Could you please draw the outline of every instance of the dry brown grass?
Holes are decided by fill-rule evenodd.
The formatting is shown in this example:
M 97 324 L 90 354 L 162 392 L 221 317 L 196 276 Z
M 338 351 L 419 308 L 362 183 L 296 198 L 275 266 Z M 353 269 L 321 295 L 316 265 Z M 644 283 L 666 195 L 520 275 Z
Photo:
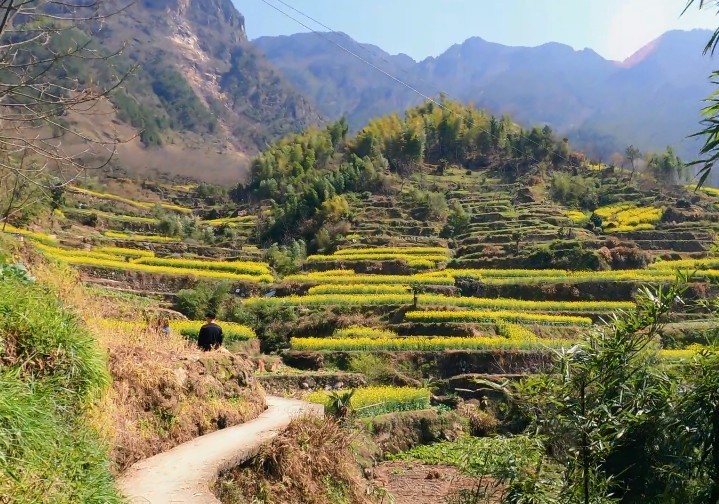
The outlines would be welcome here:
M 109 443 L 117 470 L 122 470 L 136 461 L 166 450 L 211 431 L 245 422 L 255 417 L 265 409 L 264 392 L 253 378 L 254 365 L 248 358 L 222 350 L 208 353 L 200 352 L 179 334 L 164 335 L 150 328 L 138 329 L 128 325 L 101 323 L 106 318 L 128 317 L 139 318 L 143 310 L 152 311 L 128 299 L 102 296 L 96 290 L 90 295 L 74 270 L 47 263 L 35 257 L 28 258 L 34 264 L 33 273 L 39 281 L 48 285 L 71 307 L 77 311 L 107 353 L 109 366 L 113 381 L 112 385 L 88 413 L 88 420 Z
M 249 502 L 267 503 L 326 504 L 362 504 L 374 502 L 366 496 L 367 483 L 360 475 L 359 470 L 350 450 L 352 436 L 333 420 L 313 417 L 304 417 L 293 420 L 288 429 L 269 444 L 265 445 L 257 457 L 246 466 L 234 469 L 222 476 L 215 486 L 216 495 L 226 504 L 237 504 Z
M 457 408 L 457 412 L 468 420 L 470 429 L 470 433 L 474 436 L 487 436 L 494 433 L 498 428 L 500 423 L 496 417 L 490 412 L 485 411 L 481 409 L 475 404 L 463 402 Z

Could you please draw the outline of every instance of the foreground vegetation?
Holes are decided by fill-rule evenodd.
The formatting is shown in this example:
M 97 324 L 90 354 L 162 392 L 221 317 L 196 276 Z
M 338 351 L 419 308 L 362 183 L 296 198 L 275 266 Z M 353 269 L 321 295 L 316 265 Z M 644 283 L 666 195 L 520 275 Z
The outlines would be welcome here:
M 64 307 L 56 297 L 40 286 L 29 282 L 4 279 L 0 283 L 0 495 L 12 497 L 18 503 L 54 502 L 59 503 L 122 503 L 114 487 L 108 446 L 89 419 L 89 410 L 111 383 L 106 361 L 97 343 L 80 321 Z

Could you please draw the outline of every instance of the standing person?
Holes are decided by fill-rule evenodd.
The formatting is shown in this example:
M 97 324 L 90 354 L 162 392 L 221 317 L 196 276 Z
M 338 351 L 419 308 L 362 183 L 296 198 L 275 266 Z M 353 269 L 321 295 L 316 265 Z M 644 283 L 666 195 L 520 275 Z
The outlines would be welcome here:
M 223 332 L 221 327 L 215 322 L 217 316 L 213 313 L 208 313 L 206 316 L 207 323 L 200 328 L 198 339 L 198 346 L 202 351 L 207 351 L 219 348 L 223 342 Z

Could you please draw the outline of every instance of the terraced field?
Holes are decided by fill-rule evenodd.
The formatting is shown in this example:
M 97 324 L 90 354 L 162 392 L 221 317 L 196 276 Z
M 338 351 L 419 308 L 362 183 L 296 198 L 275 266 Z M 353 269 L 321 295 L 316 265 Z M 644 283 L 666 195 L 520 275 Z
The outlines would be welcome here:
M 482 373 L 491 368 L 510 373 L 535 369 L 535 358 L 573 345 L 618 310 L 633 311 L 636 286 L 671 282 L 680 270 L 698 284 L 719 279 L 719 260 L 710 252 L 719 223 L 719 193 L 684 194 L 689 203 L 628 188 L 610 180 L 623 202 L 604 201 L 591 211 L 562 207 L 548 197 L 546 188 L 506 182 L 489 174 L 452 169 L 443 176 L 425 173 L 421 181 L 415 176 L 400 195 L 366 194 L 352 200 L 348 233 L 333 249 L 301 257 L 293 270 L 280 272 L 265 243 L 257 242 L 257 228 L 265 217 L 267 208 L 204 206 L 192 194 L 196 186 L 162 186 L 162 195 L 131 198 L 100 189 L 72 188 L 53 234 L 8 225 L 4 231 L 24 237 L 44 256 L 79 268 L 85 280 L 125 292 L 166 296 L 168 309 L 180 290 L 228 283 L 238 325 L 224 322 L 229 340 L 265 339 L 268 324 L 272 325 L 274 350 L 282 350 L 288 363 L 297 363 L 300 357 L 326 356 L 326 365 L 347 368 L 347 358 L 335 359 L 339 355 L 426 355 L 413 364 L 416 375 Z M 411 191 L 420 187 L 443 193 L 449 205 L 460 205 L 468 217 L 466 228 L 450 238 L 440 222 L 419 210 Z M 662 355 L 669 360 L 687 359 L 697 351 L 697 338 L 682 339 L 692 324 L 713 326 L 699 310 L 674 322 L 683 328 L 673 332 Z M 441 356 L 464 355 L 455 372 L 437 372 L 437 359 Z M 191 339 L 197 335 L 198 322 L 173 322 L 170 327 Z M 110 324 L 143 324 L 136 321 L 106 321 Z

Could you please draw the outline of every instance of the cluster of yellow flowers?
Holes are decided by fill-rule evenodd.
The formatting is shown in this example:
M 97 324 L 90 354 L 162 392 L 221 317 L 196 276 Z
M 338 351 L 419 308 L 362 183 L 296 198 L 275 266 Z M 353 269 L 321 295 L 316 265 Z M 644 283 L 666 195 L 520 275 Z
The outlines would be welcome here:
M 621 203 L 607 206 L 596 209 L 594 213 L 603 219 L 603 228 L 615 232 L 625 232 L 641 230 L 649 230 L 654 229 L 654 224 L 660 221 L 663 214 L 663 209 L 655 207 L 637 207 L 631 203 Z
M 523 326 L 509 322 L 503 321 L 496 323 L 498 334 L 513 341 L 526 342 L 534 342 L 538 341 L 537 336 L 530 330 Z
M 589 221 L 589 215 L 583 212 L 574 210 L 569 210 L 564 214 L 572 221 L 577 225 L 582 225 Z

